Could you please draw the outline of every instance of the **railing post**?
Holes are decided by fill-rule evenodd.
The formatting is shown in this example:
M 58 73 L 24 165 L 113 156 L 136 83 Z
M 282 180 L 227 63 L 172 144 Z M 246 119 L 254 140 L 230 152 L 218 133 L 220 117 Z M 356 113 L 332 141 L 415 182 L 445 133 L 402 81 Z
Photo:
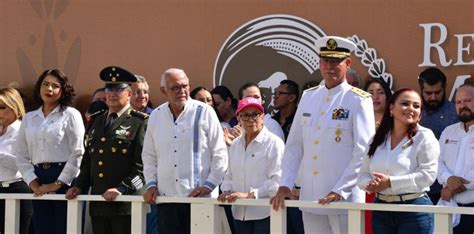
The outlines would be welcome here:
M 20 200 L 14 199 L 5 199 L 5 233 L 8 234 L 14 234 L 19 233 L 20 207 Z
M 72 199 L 74 200 L 68 200 L 67 203 L 67 233 L 76 234 L 81 234 L 82 232 L 82 215 L 83 201 L 79 201 L 76 199 Z
M 220 219 L 218 205 L 210 204 L 195 204 L 191 203 L 191 233 L 214 233 L 218 234 L 221 233 Z
M 145 203 L 142 201 L 135 201 L 131 203 L 132 208 L 131 213 L 131 219 L 132 217 L 131 224 L 131 233 L 137 234 L 146 233 L 146 217 L 148 210 L 149 205 Z
M 365 233 L 365 211 L 363 210 L 348 210 L 348 233 Z
M 434 213 L 434 233 L 444 233 L 451 234 L 453 233 L 452 220 L 452 214 L 442 213 Z
M 270 205 L 270 231 L 271 233 L 286 234 L 287 226 L 286 227 L 287 221 L 287 207 L 281 208 L 277 211 L 275 211 Z

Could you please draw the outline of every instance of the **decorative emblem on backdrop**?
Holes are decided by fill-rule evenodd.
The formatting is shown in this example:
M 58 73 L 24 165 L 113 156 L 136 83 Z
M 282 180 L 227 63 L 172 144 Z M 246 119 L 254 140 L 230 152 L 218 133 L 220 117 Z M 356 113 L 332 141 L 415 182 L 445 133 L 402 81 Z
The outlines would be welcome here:
M 214 86 L 225 85 L 237 96 L 237 92 L 241 85 L 248 82 L 257 83 L 261 89 L 264 96 L 265 107 L 272 109 L 273 105 L 272 93 L 282 80 L 290 79 L 296 82 L 301 86 L 311 81 L 319 81 L 323 79 L 319 71 L 319 58 L 315 50 L 315 41 L 326 34 L 323 30 L 308 20 L 292 15 L 267 15 L 249 21 L 245 23 L 228 36 L 221 48 L 215 62 L 213 81 Z M 393 84 L 393 76 L 387 72 L 384 60 L 377 57 L 375 49 L 368 47 L 367 42 L 356 35 L 347 38 L 357 43 L 355 54 L 361 60 L 362 65 L 366 67 L 370 76 L 376 78 L 382 78 L 391 88 Z M 337 48 L 337 43 L 327 42 L 327 48 Z

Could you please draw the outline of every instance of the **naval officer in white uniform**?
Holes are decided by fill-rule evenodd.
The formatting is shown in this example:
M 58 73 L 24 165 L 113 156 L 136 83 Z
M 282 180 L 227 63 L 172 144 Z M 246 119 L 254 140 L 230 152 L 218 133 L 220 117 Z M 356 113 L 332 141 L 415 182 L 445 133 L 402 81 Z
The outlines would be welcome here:
M 350 55 L 356 46 L 353 42 L 344 38 L 333 36 L 328 36 L 317 39 L 316 46 L 320 59 L 320 70 L 324 80 L 324 85 L 309 89 L 304 92 L 288 137 L 283 158 L 282 166 L 283 172 L 280 187 L 276 196 L 271 199 L 274 210 L 284 206 L 284 198 L 290 196 L 291 190 L 301 164 L 302 180 L 300 199 L 305 200 L 317 201 L 321 204 L 326 204 L 337 201 L 364 202 L 364 193 L 356 187 L 356 180 L 361 164 L 362 158 L 374 133 L 375 126 L 372 101 L 369 94 L 348 84 L 346 80 L 346 71 L 350 68 L 351 62 Z M 303 208 L 303 215 L 305 233 L 347 233 L 347 211 L 331 209 L 313 209 Z

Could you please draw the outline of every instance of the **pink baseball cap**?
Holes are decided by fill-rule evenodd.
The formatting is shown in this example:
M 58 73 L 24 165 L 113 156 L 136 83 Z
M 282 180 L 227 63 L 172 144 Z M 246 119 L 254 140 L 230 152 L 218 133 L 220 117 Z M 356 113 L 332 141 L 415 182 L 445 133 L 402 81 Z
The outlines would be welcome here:
M 263 113 L 264 113 L 264 108 L 261 103 L 261 101 L 252 97 L 247 97 L 239 101 L 237 111 L 236 109 L 236 114 L 238 114 L 244 109 L 248 107 L 255 107 L 260 111 Z

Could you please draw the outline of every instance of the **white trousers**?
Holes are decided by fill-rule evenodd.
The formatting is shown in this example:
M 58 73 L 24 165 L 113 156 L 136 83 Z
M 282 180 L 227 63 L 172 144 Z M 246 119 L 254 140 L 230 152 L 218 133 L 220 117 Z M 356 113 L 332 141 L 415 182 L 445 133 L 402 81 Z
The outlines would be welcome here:
M 308 234 L 348 234 L 348 215 L 319 215 L 306 212 L 302 212 L 303 214 L 304 231 Z

